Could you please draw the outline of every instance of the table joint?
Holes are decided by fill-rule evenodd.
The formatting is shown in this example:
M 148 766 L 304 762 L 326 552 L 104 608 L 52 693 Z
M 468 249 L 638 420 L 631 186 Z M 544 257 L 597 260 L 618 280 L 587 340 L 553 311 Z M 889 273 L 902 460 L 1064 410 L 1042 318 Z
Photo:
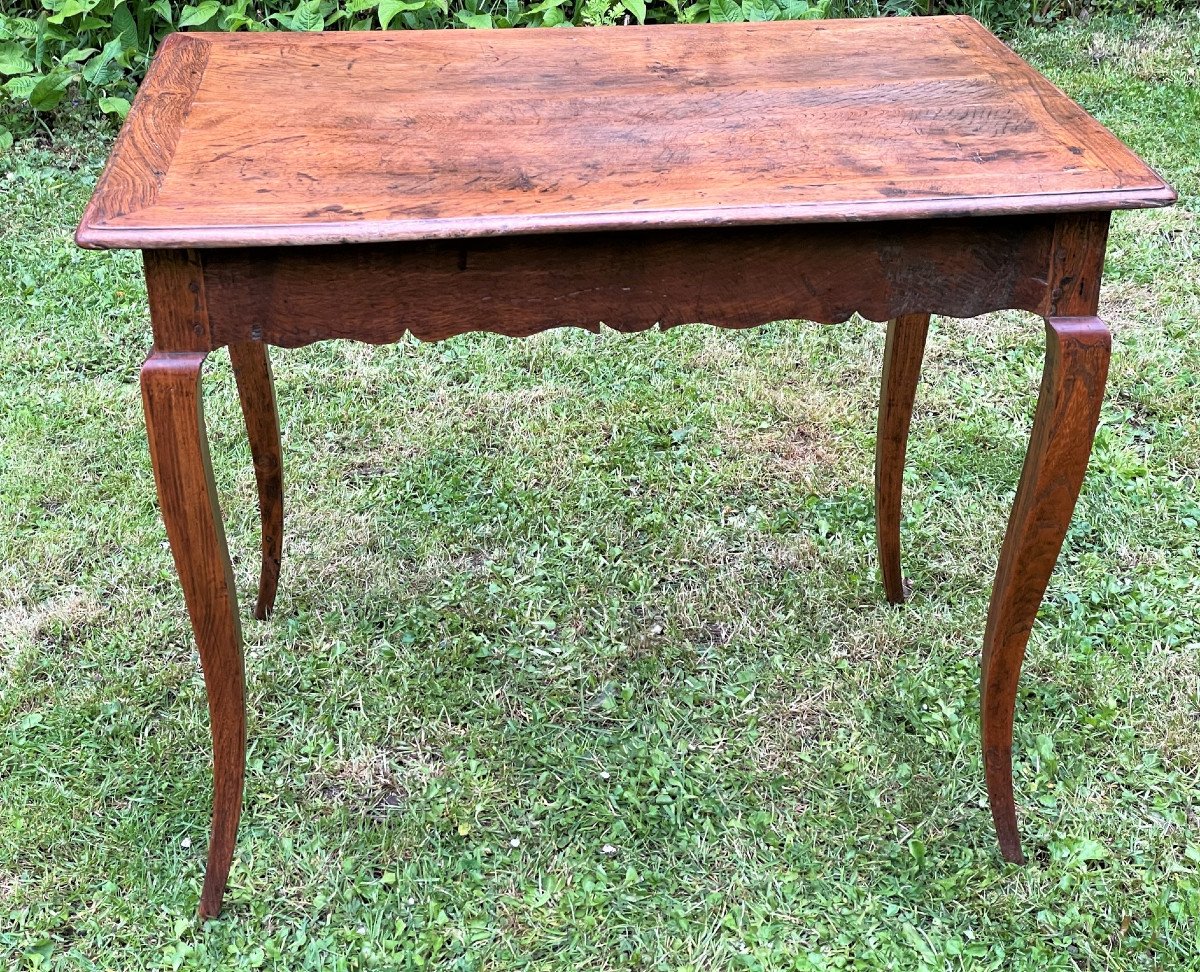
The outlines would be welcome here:
M 143 250 L 143 259 L 153 327 L 155 349 L 160 352 L 208 352 L 219 346 L 213 339 L 210 322 L 203 256 L 199 250 Z

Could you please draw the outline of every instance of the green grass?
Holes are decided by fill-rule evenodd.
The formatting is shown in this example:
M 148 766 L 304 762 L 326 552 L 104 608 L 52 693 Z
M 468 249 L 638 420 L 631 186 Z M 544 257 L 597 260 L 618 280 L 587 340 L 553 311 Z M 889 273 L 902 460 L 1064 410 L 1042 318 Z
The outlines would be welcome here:
M 979 757 L 977 663 L 990 582 L 1031 419 L 1043 349 L 1040 323 L 1022 314 L 935 323 L 911 441 L 905 549 L 916 596 L 901 610 L 886 607 L 875 575 L 870 475 L 883 327 L 782 323 L 742 334 L 697 326 L 630 337 L 565 330 L 518 343 L 486 335 L 384 348 L 334 343 L 275 355 L 287 467 L 288 535 L 278 613 L 268 624 L 245 619 L 251 726 L 246 806 L 224 918 L 203 925 L 194 916 L 207 839 L 209 756 L 202 678 L 154 499 L 136 380 L 149 332 L 136 257 L 76 251 L 69 236 L 113 133 L 77 122 L 4 158 L 0 195 L 0 967 L 20 969 L 899 969 L 1196 969 L 1200 895 L 1200 579 L 1197 575 L 1200 366 L 1198 17 L 1147 24 L 1113 20 L 1020 36 L 1018 48 L 1162 170 L 1182 194 L 1177 209 L 1117 216 L 1103 303 L 1117 338 L 1109 394 L 1086 487 L 1031 644 L 1018 706 L 1016 780 L 1029 866 L 1005 866 L 995 850 Z M 215 354 L 209 374 L 209 425 L 243 604 L 252 601 L 257 533 L 252 474 L 226 356 Z

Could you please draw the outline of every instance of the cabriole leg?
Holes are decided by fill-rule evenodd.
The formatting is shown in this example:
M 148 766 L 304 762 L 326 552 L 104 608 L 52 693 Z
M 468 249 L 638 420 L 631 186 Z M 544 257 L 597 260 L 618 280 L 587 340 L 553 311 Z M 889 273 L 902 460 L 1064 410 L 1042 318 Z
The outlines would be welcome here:
M 259 589 L 254 614 L 259 621 L 267 618 L 273 610 L 280 572 L 283 536 L 283 499 L 280 431 L 271 368 L 267 348 L 262 342 L 250 341 L 231 345 L 229 349 L 252 454 L 258 492 L 261 524 L 261 563 Z
M 246 735 L 243 654 L 234 582 L 212 473 L 203 414 L 200 381 L 204 352 L 164 353 L 154 351 L 142 367 L 141 382 L 151 455 L 161 509 L 199 651 L 208 697 L 214 758 L 214 796 L 208 861 L 199 910 L 204 918 L 218 915 L 233 855 L 242 800 Z
M 930 319 L 929 315 L 905 315 L 889 321 L 885 346 L 880 405 L 878 419 L 875 477 L 876 527 L 879 564 L 886 596 L 891 604 L 900 604 L 906 599 L 906 589 L 901 570 L 900 535 L 902 485 L 907 443 L 914 400 L 924 352 Z
M 1083 480 L 1097 424 L 1108 371 L 1111 341 L 1108 329 L 1098 317 L 1051 318 L 1047 319 L 1047 349 L 1041 388 L 1030 441 L 995 578 L 984 639 L 981 672 L 981 731 L 989 800 L 1001 852 L 1007 861 L 1024 862 L 1016 820 L 1011 768 L 1014 710 L 1017 685 L 1028 638 L 1067 530 Z

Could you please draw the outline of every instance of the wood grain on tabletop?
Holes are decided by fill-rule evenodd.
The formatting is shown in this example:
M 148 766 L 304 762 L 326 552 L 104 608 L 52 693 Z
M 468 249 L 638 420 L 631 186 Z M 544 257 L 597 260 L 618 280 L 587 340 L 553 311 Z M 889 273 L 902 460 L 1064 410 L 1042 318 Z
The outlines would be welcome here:
M 1169 204 L 1175 194 L 1109 132 L 969 17 L 920 18 L 542 30 L 175 34 L 163 42 L 76 236 L 84 247 L 164 248 L 388 241 L 590 230 L 1104 210 Z

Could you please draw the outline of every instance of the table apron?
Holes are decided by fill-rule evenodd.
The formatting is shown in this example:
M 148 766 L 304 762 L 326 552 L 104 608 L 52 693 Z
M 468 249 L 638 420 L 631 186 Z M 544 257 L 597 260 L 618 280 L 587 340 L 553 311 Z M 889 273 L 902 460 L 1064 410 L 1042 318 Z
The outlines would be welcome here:
M 624 331 L 699 322 L 738 329 L 790 318 L 838 324 L 856 312 L 876 322 L 915 312 L 963 318 L 1003 309 L 1020 309 L 1047 316 L 1096 303 L 1109 213 L 859 223 L 592 233 L 423 242 L 145 252 L 153 302 L 157 288 L 186 286 L 194 298 L 184 305 L 184 320 L 156 314 L 155 345 L 161 350 L 205 350 L 251 340 L 289 348 L 327 339 L 349 339 L 378 344 L 399 341 L 407 331 L 424 340 L 438 340 L 469 331 L 489 331 L 520 337 L 558 326 L 609 327 Z

